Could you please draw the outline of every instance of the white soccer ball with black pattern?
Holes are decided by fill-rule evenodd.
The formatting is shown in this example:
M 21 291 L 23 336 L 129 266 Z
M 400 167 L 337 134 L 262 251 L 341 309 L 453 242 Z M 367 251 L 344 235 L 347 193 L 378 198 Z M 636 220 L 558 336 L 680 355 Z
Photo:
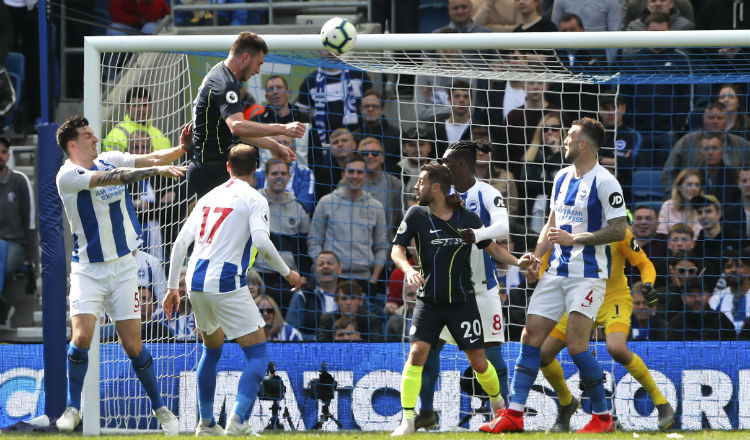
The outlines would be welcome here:
M 329 20 L 322 26 L 320 34 L 323 46 L 331 52 L 338 55 L 348 52 L 356 42 L 357 36 L 357 32 L 355 26 L 349 21 L 340 17 L 334 17 Z

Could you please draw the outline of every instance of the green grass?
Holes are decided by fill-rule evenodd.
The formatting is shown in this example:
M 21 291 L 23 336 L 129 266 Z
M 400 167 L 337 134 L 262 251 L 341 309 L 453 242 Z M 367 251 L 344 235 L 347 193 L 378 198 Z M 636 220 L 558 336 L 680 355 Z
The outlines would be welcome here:
M 531 440 L 540 439 L 548 440 L 563 439 L 580 439 L 635 440 L 670 440 L 674 438 L 689 440 L 713 440 L 748 439 L 750 435 L 749 431 L 698 431 L 661 433 L 657 432 L 629 432 L 619 431 L 611 434 L 590 434 L 586 435 L 569 433 L 558 433 L 530 432 L 519 434 L 503 434 L 498 436 L 507 439 Z M 360 440 L 391 439 L 389 432 L 366 432 L 348 431 L 335 433 L 323 432 L 286 432 L 276 433 L 263 432 L 261 438 L 271 440 L 324 440 L 329 439 L 336 440 L 353 439 Z M 495 435 L 476 432 L 462 431 L 455 432 L 422 432 L 404 438 L 408 439 L 437 440 L 450 440 L 479 439 L 488 440 L 495 437 Z M 18 434 L 10 433 L 1 435 L 0 440 L 28 438 L 70 438 L 72 435 L 32 433 L 28 434 Z M 164 439 L 164 435 L 154 434 L 146 435 L 102 435 L 100 440 L 117 439 Z

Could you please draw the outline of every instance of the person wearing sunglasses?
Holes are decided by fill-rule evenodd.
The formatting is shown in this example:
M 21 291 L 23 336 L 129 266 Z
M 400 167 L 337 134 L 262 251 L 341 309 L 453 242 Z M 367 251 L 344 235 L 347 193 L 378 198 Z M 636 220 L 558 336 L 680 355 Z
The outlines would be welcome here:
M 369 284 L 370 296 L 380 290 L 379 283 L 386 260 L 388 245 L 386 233 L 387 229 L 385 211 L 382 204 L 364 189 L 366 178 L 366 163 L 361 154 L 355 152 L 347 155 L 343 176 L 342 185 L 331 193 L 322 197 L 317 205 L 308 236 L 308 254 L 314 260 L 322 250 L 331 250 L 339 257 L 342 269 L 342 277 L 359 280 L 363 287 Z
M 385 167 L 386 171 L 399 173 L 397 165 L 401 155 L 400 142 L 400 131 L 398 126 L 391 123 L 387 115 L 384 114 L 383 103 L 380 93 L 375 88 L 371 88 L 365 91 L 360 106 L 360 113 L 361 115 L 356 124 L 347 125 L 347 129 L 353 133 L 356 140 L 361 144 L 362 140 L 369 137 L 377 139 L 381 144 L 384 154 Z
M 403 182 L 395 175 L 384 172 L 384 153 L 381 141 L 375 137 L 366 137 L 359 142 L 358 151 L 365 159 L 366 164 L 367 178 L 365 185 L 365 190 L 382 204 L 385 210 L 389 242 L 395 235 L 396 229 L 402 218 L 402 204 Z
M 273 298 L 266 296 L 256 296 L 254 300 L 265 322 L 264 332 L 267 341 L 278 342 L 303 342 L 302 334 L 294 327 L 286 322 L 281 315 L 280 310 L 276 302 Z

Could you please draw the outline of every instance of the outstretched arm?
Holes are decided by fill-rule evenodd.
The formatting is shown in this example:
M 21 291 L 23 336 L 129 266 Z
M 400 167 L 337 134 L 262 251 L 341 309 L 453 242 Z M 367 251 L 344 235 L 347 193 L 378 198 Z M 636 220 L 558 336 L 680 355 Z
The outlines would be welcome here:
M 187 171 L 187 166 L 175 166 L 170 165 L 166 166 L 156 166 L 145 168 L 126 168 L 128 167 L 119 168 L 109 171 L 99 171 L 94 173 L 89 183 L 89 188 L 114 185 L 127 185 L 152 176 L 157 174 L 166 177 L 172 177 L 174 178 L 183 177 Z
M 180 146 L 168 149 L 158 150 L 148 154 L 135 156 L 135 162 L 134 167 L 139 168 L 166 165 L 170 164 L 187 152 L 192 149 L 193 122 L 188 122 L 183 128 L 180 139 Z

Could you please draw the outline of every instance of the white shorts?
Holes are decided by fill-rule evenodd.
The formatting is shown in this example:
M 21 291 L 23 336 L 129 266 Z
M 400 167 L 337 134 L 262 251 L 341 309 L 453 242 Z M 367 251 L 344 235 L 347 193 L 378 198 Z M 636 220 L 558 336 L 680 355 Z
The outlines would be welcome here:
M 232 340 L 252 333 L 265 327 L 265 322 L 247 287 L 243 287 L 237 290 L 225 293 L 202 292 L 190 291 L 189 297 L 194 313 L 196 327 L 208 335 L 212 334 L 221 327 L 227 339 Z
M 603 302 L 606 290 L 606 279 L 562 277 L 545 273 L 533 291 L 526 314 L 535 314 L 558 322 L 564 313 L 578 312 L 590 318 L 594 321 Z
M 99 317 L 103 306 L 105 311 L 113 321 L 119 321 L 131 319 L 141 319 L 139 295 L 137 284 L 137 266 L 135 258 L 131 253 L 111 261 L 96 263 L 71 263 L 70 286 L 70 315 L 89 314 Z
M 486 290 L 476 291 L 475 296 L 483 328 L 484 343 L 499 342 L 501 343 L 505 342 L 504 334 L 505 330 L 502 309 L 502 304 L 499 292 L 490 293 Z M 456 344 L 447 327 L 443 327 L 439 338 L 451 344 Z

